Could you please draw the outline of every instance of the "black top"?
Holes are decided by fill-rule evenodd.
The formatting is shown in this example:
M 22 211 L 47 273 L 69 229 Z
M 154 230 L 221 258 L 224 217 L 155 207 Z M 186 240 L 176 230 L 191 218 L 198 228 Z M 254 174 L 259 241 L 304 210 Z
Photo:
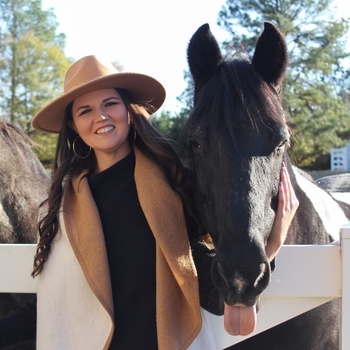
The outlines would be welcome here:
M 111 167 L 104 171 L 89 177 L 90 188 L 98 208 L 104 233 L 110 270 L 113 297 L 115 330 L 110 349 L 157 349 L 156 318 L 156 263 L 155 240 L 141 208 L 137 194 L 134 177 L 135 159 L 134 153 L 132 151 L 129 155 Z

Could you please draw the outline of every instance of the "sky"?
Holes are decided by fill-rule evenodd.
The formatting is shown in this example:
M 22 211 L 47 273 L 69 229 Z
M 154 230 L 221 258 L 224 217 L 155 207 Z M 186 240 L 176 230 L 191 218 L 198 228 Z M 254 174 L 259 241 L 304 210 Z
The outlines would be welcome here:
M 150 75 L 159 80 L 164 86 L 167 92 L 167 97 L 162 109 L 173 112 L 178 111 L 181 107 L 176 98 L 181 94 L 186 87 L 182 74 L 187 67 L 186 51 L 189 40 L 196 30 L 204 23 L 208 23 L 215 37 L 221 42 L 227 37 L 226 32 L 219 28 L 216 23 L 220 9 L 225 4 L 225 0 L 178 0 L 174 1 L 164 0 L 97 0 L 93 1 L 83 0 L 42 0 L 43 10 L 53 8 L 59 25 L 57 31 L 66 34 L 66 44 L 65 55 L 76 60 L 87 55 L 94 54 L 109 62 L 117 62 L 122 65 L 124 71 L 137 72 Z M 350 7 L 347 0 L 335 0 L 340 13 L 347 18 L 350 17 Z

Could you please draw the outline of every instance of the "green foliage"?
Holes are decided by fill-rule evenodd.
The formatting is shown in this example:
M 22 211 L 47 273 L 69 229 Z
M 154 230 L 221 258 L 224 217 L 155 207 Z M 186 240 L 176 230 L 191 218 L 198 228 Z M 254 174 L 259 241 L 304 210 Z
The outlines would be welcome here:
M 52 9 L 44 12 L 41 8 L 41 0 L 0 0 L 0 49 L 2 53 L 0 60 L 0 112 L 2 117 L 19 126 L 33 138 L 42 138 L 35 135 L 36 133 L 31 127 L 31 119 L 42 107 L 59 95 L 62 91 L 64 73 L 71 62 L 64 56 L 65 34 L 56 34 L 57 25 L 55 16 Z M 42 160 L 46 162 L 46 158 L 53 158 L 52 147 L 55 141 L 49 137 L 51 144 L 49 148 L 51 153 L 45 153 L 38 151 Z
M 186 88 L 181 95 L 177 97 L 178 101 L 182 103 L 183 107 L 181 108 L 180 112 L 172 116 L 168 115 L 161 116 L 163 119 L 159 127 L 162 131 L 172 139 L 177 141 L 175 147 L 178 153 L 182 159 L 185 164 L 187 160 L 187 142 L 186 135 L 183 133 L 185 125 L 188 119 L 193 108 L 194 86 L 193 80 L 188 69 L 184 73 L 184 79 L 188 84 Z
M 186 149 L 186 143 L 182 133 L 188 117 L 186 114 L 177 114 L 173 116 L 167 111 L 162 111 L 159 116 L 154 116 L 152 120 L 153 125 L 165 136 L 169 139 L 173 146 L 176 150 L 181 158 L 185 158 Z
M 350 130 L 349 77 L 349 69 L 344 68 L 349 61 L 344 60 L 350 55 L 345 49 L 349 28 L 349 20 L 337 19 L 331 10 L 332 0 L 227 0 L 219 14 L 218 24 L 227 30 L 233 40 L 222 44 L 227 52 L 234 51 L 236 46 L 244 46 L 249 54 L 252 54 L 256 38 L 261 31 L 264 21 L 272 21 L 280 27 L 286 38 L 289 54 L 289 64 L 283 94 L 283 101 L 295 139 L 290 150 L 291 157 L 298 166 L 306 168 L 329 168 L 328 158 L 331 147 L 343 147 L 349 139 Z
M 184 79 L 188 84 L 186 88 L 178 98 L 177 98 L 179 102 L 181 102 L 183 106 L 179 114 L 179 117 L 187 119 L 189 116 L 193 107 L 194 89 L 194 83 L 191 75 L 189 71 L 185 69 L 184 74 Z

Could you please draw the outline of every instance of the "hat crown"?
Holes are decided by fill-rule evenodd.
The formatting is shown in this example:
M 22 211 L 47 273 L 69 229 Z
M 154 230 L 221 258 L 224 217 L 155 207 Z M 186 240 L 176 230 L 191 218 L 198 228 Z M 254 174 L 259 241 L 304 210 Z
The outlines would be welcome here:
M 119 71 L 111 64 L 105 64 L 100 61 L 96 56 L 92 55 L 82 58 L 71 65 L 67 71 L 65 76 L 64 87 L 64 93 L 69 92 L 89 82 L 112 74 L 119 73 Z

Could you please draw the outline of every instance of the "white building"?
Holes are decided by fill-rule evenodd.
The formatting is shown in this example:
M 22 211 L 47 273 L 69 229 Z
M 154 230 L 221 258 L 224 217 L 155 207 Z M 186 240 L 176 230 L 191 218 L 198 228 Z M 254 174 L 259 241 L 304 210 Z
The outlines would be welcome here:
M 350 171 L 350 142 L 348 142 L 345 147 L 341 148 L 332 148 L 331 151 L 331 170 L 334 171 Z

